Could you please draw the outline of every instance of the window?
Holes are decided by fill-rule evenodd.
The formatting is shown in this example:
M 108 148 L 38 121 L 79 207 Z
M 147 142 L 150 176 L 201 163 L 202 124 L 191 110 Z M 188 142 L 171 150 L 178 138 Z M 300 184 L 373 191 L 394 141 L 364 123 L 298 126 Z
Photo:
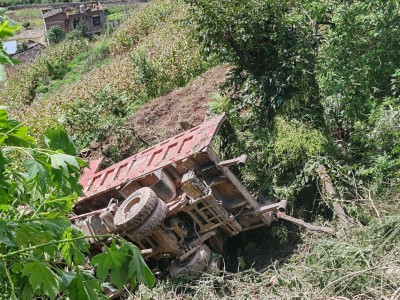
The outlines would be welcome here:
M 93 26 L 100 26 L 101 24 L 100 16 L 93 16 Z
M 80 21 L 80 19 L 79 18 L 75 18 L 74 20 L 73 18 L 73 24 L 74 30 L 76 28 Z

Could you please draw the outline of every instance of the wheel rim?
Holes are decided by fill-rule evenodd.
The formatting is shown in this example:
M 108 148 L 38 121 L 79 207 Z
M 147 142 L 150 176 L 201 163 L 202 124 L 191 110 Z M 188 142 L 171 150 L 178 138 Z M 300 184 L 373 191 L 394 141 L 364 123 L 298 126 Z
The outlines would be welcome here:
M 133 199 L 124 207 L 123 212 L 122 210 L 123 215 L 126 215 L 132 211 L 133 211 L 134 207 L 137 206 L 140 201 L 140 197 L 138 196 Z

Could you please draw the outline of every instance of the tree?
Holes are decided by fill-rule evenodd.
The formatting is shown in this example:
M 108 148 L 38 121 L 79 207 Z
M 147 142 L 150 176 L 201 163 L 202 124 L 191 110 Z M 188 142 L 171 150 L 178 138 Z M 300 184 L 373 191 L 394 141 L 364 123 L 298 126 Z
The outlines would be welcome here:
M 51 26 L 47 31 L 45 35 L 46 39 L 48 40 L 50 44 L 56 44 L 62 41 L 65 35 L 64 31 L 58 26 Z
M 313 0 L 291 1 L 261 0 L 248 1 L 186 0 L 192 7 L 192 23 L 197 27 L 200 41 L 205 45 L 205 53 L 217 53 L 221 59 L 234 65 L 234 69 L 229 80 L 232 93 L 220 108 L 229 114 L 231 120 L 238 133 L 239 142 L 234 146 L 221 148 L 231 156 L 241 153 L 257 153 L 257 162 L 249 164 L 248 173 L 243 178 L 250 178 L 251 184 L 258 182 L 275 195 L 279 189 L 297 191 L 315 176 L 314 168 L 307 168 L 321 162 L 342 159 L 341 164 L 359 174 L 369 174 L 371 180 L 376 175 L 383 183 L 385 175 L 392 179 L 398 177 L 397 170 L 400 162 L 398 146 L 400 142 L 397 132 L 399 109 L 400 50 L 398 52 L 400 20 L 399 16 L 400 4 L 396 0 L 356 1 L 331 1 Z M 344 174 L 337 170 L 333 174 Z M 304 169 L 310 170 L 306 175 Z
M 306 102 L 318 102 L 319 96 L 314 76 L 316 39 L 313 35 L 313 27 L 305 14 L 301 13 L 302 5 L 291 1 L 260 0 L 250 1 L 187 0 L 192 6 L 193 20 L 198 29 L 200 39 L 206 46 L 206 50 L 217 52 L 224 61 L 234 64 L 235 68 L 231 78 L 232 87 L 240 94 L 235 103 L 235 109 L 252 109 L 257 117 L 255 123 L 264 127 L 282 105 L 294 98 L 299 98 Z M 314 1 L 315 6 L 319 6 L 318 1 Z
M 80 168 L 86 164 L 80 159 L 75 157 L 76 148 L 62 127 L 49 128 L 37 139 L 32 137 L 29 127 L 9 118 L 5 107 L 0 108 L 0 292 L 4 299 L 31 299 L 35 296 L 53 299 L 57 297 L 67 297 L 72 300 L 105 298 L 101 284 L 110 275 L 110 282 L 120 289 L 129 282 L 134 290 L 137 280 L 150 287 L 154 285 L 154 277 L 142 258 L 140 251 L 137 247 L 117 236 L 109 235 L 92 237 L 112 239 L 112 243 L 104 243 L 105 253 L 95 255 L 90 262 L 96 270 L 95 275 L 82 266 L 90 260 L 84 256 L 89 253 L 89 246 L 84 235 L 74 226 L 66 216 L 70 213 L 73 203 L 82 192 L 79 182 Z M 0 22 L 0 37 L 11 36 L 13 29 Z M 13 62 L 1 47 L 0 65 Z
M 90 36 L 88 33 L 88 28 L 86 22 L 82 21 L 80 21 L 77 25 L 75 29 L 67 34 L 65 38 L 68 40 L 73 40 L 85 38 L 89 38 Z
M 52 299 L 62 294 L 72 299 L 97 299 L 103 294 L 101 284 L 107 276 L 111 274 L 110 281 L 121 289 L 125 283 L 140 281 L 151 287 L 154 283 L 154 278 L 149 269 L 145 264 L 137 247 L 116 236 L 97 236 L 97 238 L 110 238 L 114 241 L 110 244 L 105 244 L 105 253 L 94 256 L 90 263 L 96 267 L 96 276 L 82 268 L 89 246 L 81 232 L 73 226 L 67 217 L 74 202 L 81 193 L 81 187 L 78 182 L 80 167 L 84 165 L 83 161 L 75 157 L 75 147 L 64 130 L 60 127 L 45 130 L 38 143 L 30 134 L 30 129 L 16 121 L 9 119 L 5 108 L 0 108 L 0 266 L 0 292 L 6 299 L 26 299 L 34 296 L 46 296 Z

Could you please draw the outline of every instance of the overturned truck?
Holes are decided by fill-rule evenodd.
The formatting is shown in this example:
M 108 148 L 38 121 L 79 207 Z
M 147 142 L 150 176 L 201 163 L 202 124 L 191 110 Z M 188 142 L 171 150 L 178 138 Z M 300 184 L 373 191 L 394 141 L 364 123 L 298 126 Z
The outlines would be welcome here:
M 84 197 L 80 198 L 75 205 L 73 218 L 76 225 L 87 235 L 103 235 L 109 233 L 118 234 L 130 240 L 140 248 L 145 258 L 173 258 L 169 272 L 174 276 L 187 272 L 196 272 L 204 270 L 210 258 L 210 248 L 221 253 L 226 239 L 241 232 L 261 226 L 267 226 L 286 209 L 286 201 L 262 205 L 257 202 L 231 171 L 229 167 L 236 164 L 245 164 L 247 156 L 243 155 L 237 158 L 222 161 L 212 147 L 213 141 L 226 116 L 222 115 L 164 141 L 105 169 L 100 170 L 102 159 L 92 161 L 84 171 L 80 181 L 83 186 Z M 95 237 L 89 240 L 93 245 L 102 244 Z

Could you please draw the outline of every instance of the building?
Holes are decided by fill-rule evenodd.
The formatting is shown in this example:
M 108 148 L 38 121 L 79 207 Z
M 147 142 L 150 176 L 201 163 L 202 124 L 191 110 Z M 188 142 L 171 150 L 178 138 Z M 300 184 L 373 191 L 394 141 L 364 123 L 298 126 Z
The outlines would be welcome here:
M 12 55 L 11 56 L 19 61 L 19 65 L 15 65 L 18 67 L 22 65 L 30 63 L 38 56 L 42 54 L 46 47 L 42 44 L 34 41 L 28 41 L 25 45 L 27 46 L 23 48 L 23 49 Z
M 106 26 L 106 19 L 104 10 L 100 2 L 93 2 L 85 5 L 76 5 L 54 9 L 47 8 L 42 10 L 45 27 L 46 32 L 50 28 L 54 26 L 58 26 L 66 33 L 73 31 L 75 29 L 79 22 L 83 22 L 87 24 L 88 34 L 99 34 L 105 30 Z

